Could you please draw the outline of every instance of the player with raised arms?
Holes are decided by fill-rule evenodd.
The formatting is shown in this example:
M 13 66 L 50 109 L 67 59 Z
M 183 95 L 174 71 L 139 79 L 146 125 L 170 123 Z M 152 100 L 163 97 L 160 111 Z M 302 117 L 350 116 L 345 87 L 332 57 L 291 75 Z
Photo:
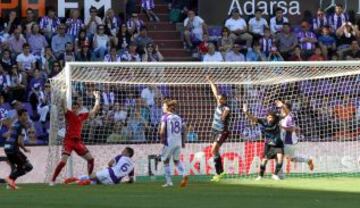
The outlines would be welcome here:
M 265 118 L 258 118 L 254 116 L 249 112 L 246 103 L 243 106 L 243 111 L 247 117 L 249 119 L 253 122 L 261 125 L 262 138 L 265 142 L 264 154 L 261 162 L 259 175 L 256 180 L 260 180 L 263 178 L 268 160 L 272 159 L 276 159 L 276 163 L 275 174 L 271 177 L 275 180 L 280 180 L 278 175 L 281 169 L 282 169 L 284 153 L 284 144 L 281 138 L 281 134 L 280 117 L 274 112 L 269 112 Z
M 220 153 L 220 148 L 229 136 L 229 131 L 230 109 L 227 104 L 227 100 L 226 96 L 219 93 L 217 87 L 208 75 L 206 78 L 210 84 L 213 94 L 216 99 L 217 105 L 214 113 L 212 125 L 212 135 L 213 141 L 211 151 L 214 158 L 214 161 L 216 173 L 210 181 L 218 182 L 225 174 L 223 167 L 222 160 Z
M 121 183 L 125 177 L 128 177 L 127 183 L 134 183 L 134 163 L 132 159 L 134 154 L 134 150 L 129 147 L 125 147 L 121 153 L 112 159 L 108 163 L 108 167 L 96 172 L 89 176 L 88 175 L 77 178 L 70 178 L 66 179 L 64 183 L 68 184 L 76 182 L 80 185 L 101 184 L 108 185 L 112 185 Z
M 276 106 L 280 108 L 281 118 L 280 124 L 281 126 L 281 136 L 285 146 L 284 151 L 285 149 L 285 157 L 289 158 L 292 162 L 303 163 L 307 163 L 310 170 L 313 171 L 314 167 L 314 164 L 312 159 L 299 156 L 296 155 L 296 149 L 295 147 L 298 142 L 299 139 L 297 133 L 301 130 L 297 127 L 296 127 L 291 110 L 292 107 L 290 103 L 285 103 L 279 100 L 275 101 Z M 283 178 L 284 177 L 282 173 L 280 174 Z
M 175 113 L 177 105 L 177 100 L 164 100 L 162 108 L 164 114 L 161 119 L 160 134 L 160 139 L 162 144 L 164 145 L 162 149 L 161 158 L 164 164 L 164 169 L 166 182 L 162 187 L 168 187 L 173 186 L 171 175 L 170 160 L 172 159 L 179 172 L 179 174 L 183 176 L 183 178 L 180 184 L 180 187 L 185 187 L 188 182 L 188 176 L 187 176 L 183 165 L 180 160 L 180 156 L 181 148 L 185 148 L 186 127 L 185 126 L 183 120 L 180 116 Z
M 21 109 L 17 111 L 18 119 L 13 125 L 6 140 L 4 144 L 4 150 L 10 165 L 14 167 L 9 176 L 5 180 L 10 188 L 15 189 L 19 188 L 15 185 L 15 180 L 20 177 L 31 171 L 34 168 L 25 155 L 20 149 L 23 149 L 25 152 L 30 153 L 30 149 L 27 149 L 24 144 L 24 139 L 26 132 L 27 127 L 28 129 L 28 120 L 29 120 L 27 111 L 25 109 Z
M 95 104 L 93 108 L 90 112 L 81 112 L 82 108 L 82 99 L 78 97 L 73 98 L 72 108 L 71 110 L 66 107 L 66 102 L 64 101 L 62 106 L 65 113 L 66 128 L 65 137 L 63 143 L 63 148 L 62 157 L 56 168 L 55 168 L 53 176 L 49 184 L 50 186 L 54 185 L 57 177 L 65 165 L 73 150 L 80 156 L 87 161 L 88 176 L 92 174 L 94 166 L 94 158 L 86 147 L 82 140 L 81 135 L 83 124 L 89 117 L 92 118 L 95 116 L 100 109 L 100 93 L 97 91 L 93 92 L 95 99 Z

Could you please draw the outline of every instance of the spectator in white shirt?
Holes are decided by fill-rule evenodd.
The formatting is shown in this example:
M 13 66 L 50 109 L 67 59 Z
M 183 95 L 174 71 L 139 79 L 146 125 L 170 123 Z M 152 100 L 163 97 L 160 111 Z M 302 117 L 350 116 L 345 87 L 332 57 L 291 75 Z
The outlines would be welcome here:
M 252 44 L 253 38 L 251 34 L 249 32 L 248 34 L 248 29 L 246 21 L 241 17 L 238 9 L 236 8 L 232 10 L 231 16 L 230 18 L 226 20 L 225 25 L 231 31 L 230 38 L 231 38 L 235 41 L 233 42 L 242 41 L 246 41 L 246 44 L 248 48 L 250 48 Z
M 264 34 L 264 30 L 269 27 L 268 22 L 262 16 L 262 10 L 258 9 L 257 9 L 255 13 L 255 17 L 251 18 L 249 22 L 249 31 L 253 36 L 254 40 L 259 40 Z
M 91 40 L 94 35 L 95 35 L 98 25 L 101 25 L 102 23 L 101 17 L 97 16 L 97 9 L 95 7 L 91 7 L 90 10 L 90 18 L 89 16 L 86 20 L 85 18 L 85 27 L 87 31 L 88 35 L 90 38 Z
M 23 53 L 19 54 L 16 59 L 17 64 L 18 62 L 18 67 L 21 71 L 25 71 L 26 72 L 31 73 L 32 71 L 35 67 L 36 60 L 35 56 L 33 56 L 30 52 L 30 48 L 29 44 L 25 43 L 23 46 Z
M 213 43 L 209 43 L 208 46 L 208 52 L 203 58 L 203 62 L 222 62 L 224 61 L 223 57 L 220 52 L 216 51 L 215 49 L 215 45 Z
M 202 41 L 203 33 L 207 33 L 207 26 L 202 18 L 198 16 L 196 16 L 195 12 L 191 10 L 189 10 L 187 14 L 188 17 L 185 19 L 184 24 L 185 29 L 184 33 L 184 37 L 186 45 L 189 49 L 193 49 L 193 48 L 196 43 L 200 43 Z
M 225 61 L 228 62 L 241 62 L 245 61 L 245 56 L 240 52 L 241 48 L 241 45 L 237 43 L 236 42 L 233 46 L 233 47 L 232 51 L 227 52 L 225 56 Z
M 279 8 L 277 8 L 276 11 L 276 16 L 272 18 L 271 17 L 270 23 L 270 27 L 272 34 L 275 34 L 282 31 L 283 24 L 289 22 L 287 18 L 283 16 L 283 9 Z
M 98 58 L 99 60 L 103 60 L 106 52 L 107 52 L 109 45 L 109 37 L 103 32 L 105 32 L 105 28 L 104 25 L 99 25 L 97 30 L 97 34 L 94 35 L 93 42 L 94 51 L 93 54 L 94 59 Z

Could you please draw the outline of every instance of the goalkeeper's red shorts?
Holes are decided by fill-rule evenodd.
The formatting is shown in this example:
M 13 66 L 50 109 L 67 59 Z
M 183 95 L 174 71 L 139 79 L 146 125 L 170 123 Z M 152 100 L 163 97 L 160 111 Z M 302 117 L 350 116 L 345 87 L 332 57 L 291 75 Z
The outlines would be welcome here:
M 78 138 L 64 138 L 63 149 L 62 154 L 69 155 L 71 155 L 72 151 L 75 151 L 79 156 L 83 156 L 89 152 L 89 151 L 83 142 L 82 139 Z

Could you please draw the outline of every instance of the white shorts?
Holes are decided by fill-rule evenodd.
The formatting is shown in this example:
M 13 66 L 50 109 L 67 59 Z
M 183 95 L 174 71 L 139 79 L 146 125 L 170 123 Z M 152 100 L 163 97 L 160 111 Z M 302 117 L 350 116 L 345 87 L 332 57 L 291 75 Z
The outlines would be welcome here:
M 171 158 L 171 157 L 173 158 L 173 160 L 178 161 L 179 161 L 180 157 L 181 146 L 175 146 L 171 147 L 167 146 L 164 146 L 162 150 L 161 156 L 161 160 L 163 161 L 172 159 Z
M 96 177 L 98 181 L 102 184 L 113 185 L 114 183 L 111 178 L 109 172 L 108 168 L 106 168 L 97 172 L 96 173 Z

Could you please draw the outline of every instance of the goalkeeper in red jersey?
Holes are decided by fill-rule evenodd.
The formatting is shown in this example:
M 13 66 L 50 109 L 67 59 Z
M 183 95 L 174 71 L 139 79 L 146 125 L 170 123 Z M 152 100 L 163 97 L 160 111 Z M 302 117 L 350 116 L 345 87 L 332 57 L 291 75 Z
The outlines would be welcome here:
M 100 108 L 100 93 L 97 91 L 93 93 L 96 99 L 95 104 L 93 108 L 90 112 L 85 113 L 81 112 L 82 107 L 82 101 L 80 97 L 75 98 L 72 105 L 72 109 L 67 109 L 65 101 L 63 104 L 64 112 L 65 112 L 66 130 L 65 137 L 63 143 L 63 148 L 62 157 L 55 170 L 52 178 L 49 185 L 54 185 L 57 177 L 65 165 L 73 150 L 80 156 L 86 160 L 88 164 L 88 175 L 92 174 L 94 166 L 94 158 L 86 147 L 82 140 L 81 135 L 83 124 L 89 117 L 91 118 L 96 115 Z

